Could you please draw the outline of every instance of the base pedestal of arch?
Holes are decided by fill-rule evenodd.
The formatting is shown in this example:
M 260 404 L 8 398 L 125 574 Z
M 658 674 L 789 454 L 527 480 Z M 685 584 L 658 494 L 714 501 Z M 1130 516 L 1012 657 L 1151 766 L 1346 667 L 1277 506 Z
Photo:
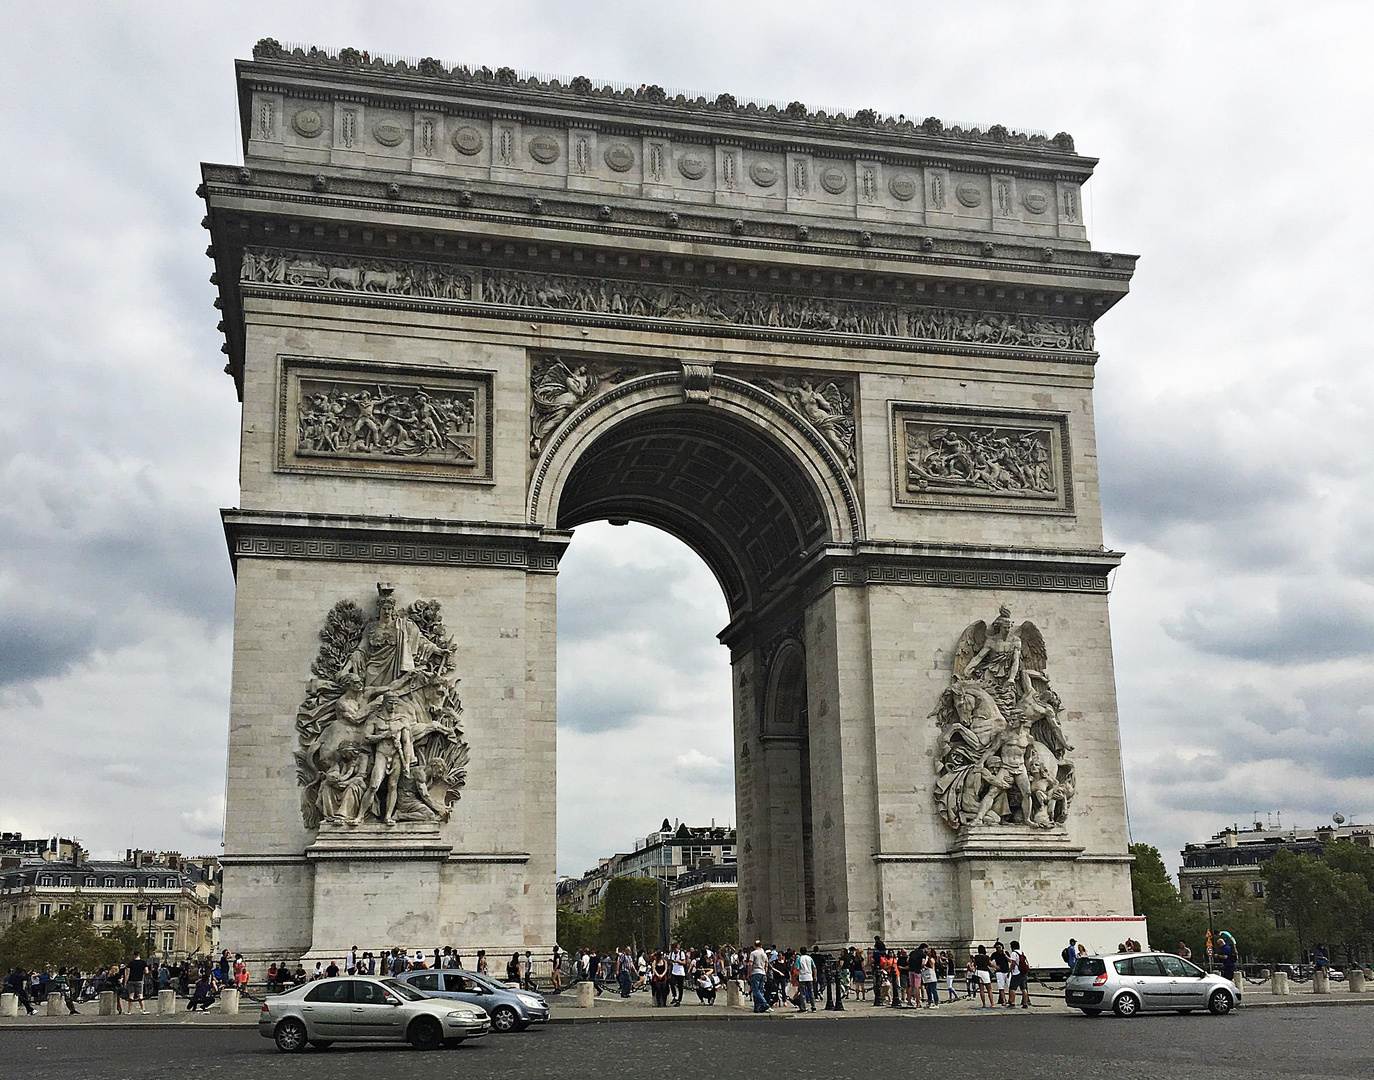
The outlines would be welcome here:
M 376 949 L 384 945 L 430 944 L 440 941 L 441 868 L 453 850 L 441 837 L 438 823 L 401 822 L 389 827 L 376 821 L 357 826 L 325 825 L 304 853 L 314 868 L 312 944 L 304 960 L 341 960 L 351 946 Z

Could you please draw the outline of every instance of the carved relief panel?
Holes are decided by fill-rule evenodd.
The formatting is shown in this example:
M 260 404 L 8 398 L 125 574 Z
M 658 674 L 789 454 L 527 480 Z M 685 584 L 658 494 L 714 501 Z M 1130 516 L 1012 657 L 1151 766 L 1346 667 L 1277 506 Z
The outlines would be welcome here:
M 1070 444 L 1064 414 L 891 402 L 890 407 L 893 450 L 893 503 L 897 506 L 941 506 L 1011 512 L 1072 514 L 1073 510 Z
M 284 356 L 280 360 L 279 396 L 276 467 L 278 471 L 448 481 L 490 482 L 492 475 L 491 446 L 493 421 L 490 374 Z

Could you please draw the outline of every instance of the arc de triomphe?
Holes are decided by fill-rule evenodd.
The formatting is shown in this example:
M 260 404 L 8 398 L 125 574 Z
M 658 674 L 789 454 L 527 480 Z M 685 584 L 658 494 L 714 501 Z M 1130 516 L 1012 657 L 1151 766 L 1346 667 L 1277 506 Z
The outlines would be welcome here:
M 645 521 L 685 540 L 712 568 L 729 603 L 739 841 L 741 936 L 790 944 L 988 940 L 1004 915 L 1130 912 L 1129 864 L 1107 606 L 1107 576 L 1121 556 L 1102 548 L 1093 421 L 1094 321 L 1126 293 L 1135 259 L 1089 248 L 1080 194 L 1095 165 L 1069 139 L 783 108 L 493 72 L 282 48 L 268 39 L 236 68 L 245 165 L 202 167 L 228 366 L 242 403 L 241 505 L 222 514 L 237 580 L 223 903 L 224 943 L 254 959 L 338 955 L 351 944 L 548 949 L 555 930 L 555 573 L 573 527 L 597 519 Z

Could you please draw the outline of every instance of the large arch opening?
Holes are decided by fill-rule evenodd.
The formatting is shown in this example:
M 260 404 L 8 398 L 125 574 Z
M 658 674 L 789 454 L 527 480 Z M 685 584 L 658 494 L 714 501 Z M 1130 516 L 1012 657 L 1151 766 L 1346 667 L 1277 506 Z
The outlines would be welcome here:
M 836 538 L 836 499 L 816 482 L 815 461 L 802 459 L 776 418 L 683 401 L 678 394 L 604 425 L 571 453 L 551 473 L 556 483 L 548 506 L 553 525 L 586 534 L 589 522 L 640 523 L 674 536 L 699 556 L 718 583 L 728 611 L 733 650 L 728 683 L 740 899 L 739 912 L 742 933 L 793 943 L 812 939 L 815 926 L 806 660 L 797 573 L 810 553 Z M 718 758 L 709 745 L 671 751 L 676 761 L 707 767 Z M 565 652 L 560 624 L 560 716 L 577 716 L 581 707 L 563 700 Z M 787 632 L 752 632 L 754 616 L 767 608 L 770 625 L 787 625 Z M 559 785 L 597 783 L 583 762 L 575 775 L 560 774 Z M 607 580 L 595 603 L 604 606 L 606 594 L 635 604 L 616 581 Z M 634 761 L 620 761 L 606 740 L 609 773 L 634 772 Z M 669 782 L 660 789 L 665 801 L 679 797 L 684 784 Z M 724 671 L 724 656 L 702 666 L 706 678 Z M 628 544 L 634 532 L 615 529 L 596 533 L 599 544 L 618 532 Z M 675 807 L 667 805 L 649 820 L 675 816 Z M 633 668 L 633 656 L 601 661 Z M 629 833 L 646 827 L 627 819 L 621 827 Z M 560 766 L 574 757 L 560 749 Z M 575 537 L 569 555 L 577 566 Z M 568 601 L 560 584 L 560 608 Z M 576 626 L 583 614 L 570 612 Z

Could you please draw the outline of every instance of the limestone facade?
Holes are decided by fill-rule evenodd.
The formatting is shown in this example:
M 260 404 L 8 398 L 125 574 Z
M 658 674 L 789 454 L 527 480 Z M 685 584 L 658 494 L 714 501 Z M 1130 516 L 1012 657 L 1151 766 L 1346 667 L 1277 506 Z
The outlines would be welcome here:
M 1126 293 L 1135 259 L 1089 248 L 1078 193 L 1096 163 L 1056 140 L 732 107 L 421 66 L 386 65 L 355 54 L 289 53 L 268 42 L 237 68 L 246 164 L 202 167 L 229 373 L 242 400 L 241 496 L 224 520 L 237 580 L 223 919 L 224 945 L 260 959 L 394 945 L 543 950 L 554 943 L 556 570 L 575 525 L 610 516 L 646 521 L 684 538 L 713 568 L 729 603 L 734 695 L 741 934 L 787 944 L 981 940 L 1008 914 L 1126 913 L 1131 903 L 1106 581 L 1121 556 L 1102 548 L 1092 404 L 1093 322 Z M 340 599 L 369 606 L 384 581 L 402 602 L 439 601 L 461 686 L 467 777 L 448 821 L 305 826 L 296 772 L 297 712 L 312 677 L 326 615 Z M 941 729 L 933 718 L 964 629 L 1006 607 L 1041 631 L 1076 778 L 1065 822 L 1048 829 L 1013 820 L 951 830 L 935 808 Z

